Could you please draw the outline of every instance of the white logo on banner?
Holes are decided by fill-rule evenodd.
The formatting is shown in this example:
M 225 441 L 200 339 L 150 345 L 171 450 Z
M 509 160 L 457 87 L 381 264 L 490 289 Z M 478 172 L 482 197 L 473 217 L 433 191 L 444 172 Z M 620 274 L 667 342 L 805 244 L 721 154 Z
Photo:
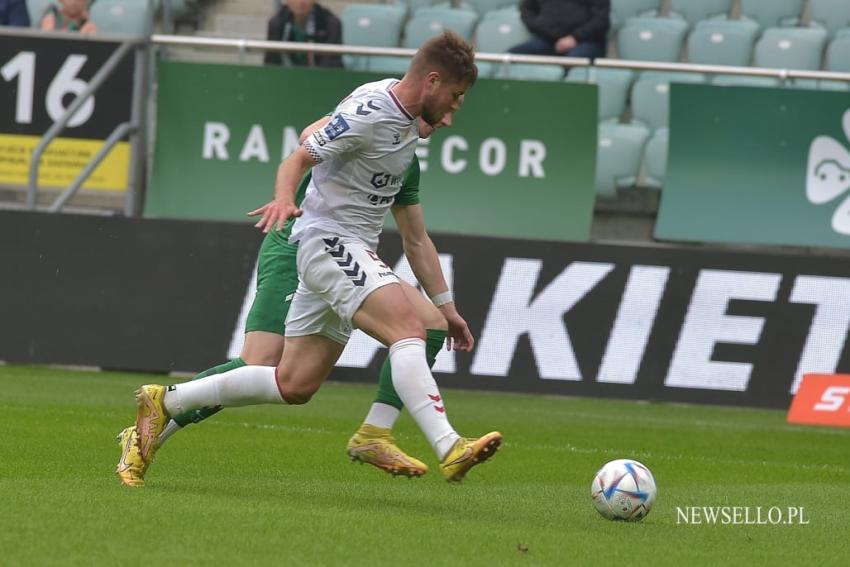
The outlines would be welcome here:
M 817 136 L 810 146 L 807 166 L 806 195 L 809 201 L 814 204 L 824 204 L 836 198 L 850 189 L 850 152 L 839 141 L 827 136 Z M 837 208 L 833 215 L 831 223 L 832 229 L 839 234 L 850 235 L 850 195 Z M 842 123 L 846 137 L 850 140 L 850 109 L 844 114 Z

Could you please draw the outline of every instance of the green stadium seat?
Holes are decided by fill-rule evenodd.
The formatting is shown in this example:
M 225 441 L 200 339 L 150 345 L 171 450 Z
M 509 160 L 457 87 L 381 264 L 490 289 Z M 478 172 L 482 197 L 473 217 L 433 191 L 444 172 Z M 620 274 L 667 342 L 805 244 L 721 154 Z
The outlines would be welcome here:
M 741 75 L 722 75 L 717 75 L 711 79 L 711 84 L 718 86 L 726 86 L 765 87 L 778 87 L 782 84 L 779 79 L 771 77 L 745 76 Z
M 842 35 L 840 33 L 836 38 L 831 41 L 826 51 L 826 59 L 825 68 L 829 71 L 850 73 L 850 33 Z
M 598 86 L 598 116 L 600 121 L 619 121 L 624 111 L 629 90 L 636 74 L 630 70 L 589 67 L 576 67 L 569 70 L 566 81 L 571 82 L 592 83 Z
M 499 65 L 494 76 L 501 79 L 531 80 L 546 81 L 561 81 L 564 77 L 564 68 L 556 65 L 522 64 Z
M 522 21 L 518 10 L 499 10 L 485 14 L 479 23 L 475 33 L 476 50 L 483 53 L 505 53 L 512 47 L 528 40 L 531 36 Z M 478 62 L 479 75 L 483 77 L 491 77 L 499 65 L 488 62 Z
M 625 24 L 627 20 L 634 17 L 650 15 L 658 12 L 658 11 L 663 0 L 611 0 L 611 8 L 610 17 L 612 30 L 618 29 Z
M 803 10 L 805 0 L 741 0 L 741 11 L 742 17 L 757 22 L 761 28 L 768 28 L 780 26 L 793 26 L 799 24 Z
M 667 126 L 669 122 L 669 96 L 671 83 L 703 83 L 707 81 L 704 74 L 692 73 L 644 72 L 637 80 L 632 88 L 631 98 L 632 118 L 632 123 L 639 123 L 653 130 Z
M 390 0 L 387 4 L 399 6 L 405 8 L 405 17 L 411 15 L 420 8 L 429 7 L 436 1 L 434 0 Z
M 662 188 L 665 176 L 667 163 L 669 135 L 669 128 L 659 128 L 652 136 L 646 144 L 644 159 L 645 171 L 644 186 L 660 189 Z
M 460 9 L 445 7 L 432 7 L 419 9 L 406 24 L 403 46 L 414 49 L 420 47 L 424 42 L 446 30 L 451 30 L 455 32 L 467 41 L 472 41 L 473 34 L 478 18 L 477 12 Z
M 689 62 L 697 64 L 743 66 L 749 66 L 752 59 L 753 48 L 758 31 L 758 27 L 752 22 L 740 20 L 707 20 L 699 23 L 689 37 L 687 44 L 687 54 Z
M 813 25 L 821 26 L 826 29 L 829 36 L 833 36 L 841 29 L 850 27 L 850 1 L 846 0 L 810 0 L 811 20 Z
M 621 59 L 665 62 L 675 62 L 679 60 L 683 41 L 688 27 L 687 23 L 680 19 L 640 17 L 631 19 L 618 31 L 618 47 L 619 55 Z
M 149 0 L 98 0 L 89 9 L 90 19 L 96 26 L 101 33 L 135 36 L 145 36 L 151 33 L 153 22 L 153 3 Z
M 466 40 L 471 41 L 475 24 L 478 19 L 477 12 L 450 8 L 429 7 L 417 10 L 405 26 L 404 38 L 402 45 L 407 48 L 416 49 L 421 46 L 424 42 L 448 29 L 453 30 Z M 409 64 L 409 58 L 375 56 L 371 58 L 369 64 L 369 70 L 397 75 L 403 75 Z
M 721 16 L 728 16 L 732 6 L 732 0 L 671 0 L 670 17 L 676 17 L 684 19 L 691 26 L 695 26 L 699 22 L 711 18 Z
M 518 6 L 519 2 L 516 0 L 469 0 L 472 5 L 474 5 L 478 13 L 483 17 L 491 13 L 512 9 L 518 12 Z
M 415 13 L 421 10 L 428 10 L 432 8 L 445 9 L 470 12 L 478 14 L 477 6 L 469 2 L 463 1 L 461 2 L 457 2 L 456 5 L 452 2 L 440 2 L 433 4 L 430 6 L 417 9 Z
M 820 70 L 824 45 L 826 41 L 826 31 L 816 28 L 770 28 L 765 31 L 762 37 L 756 44 L 754 54 L 754 65 L 759 67 L 804 70 Z
M 401 39 L 402 26 L 408 9 L 403 5 L 395 4 L 348 4 L 341 13 L 343 43 L 347 45 L 381 47 L 398 47 Z M 365 71 L 370 69 L 373 58 L 362 56 L 343 56 L 343 63 L 347 69 L 358 71 Z M 398 58 L 406 62 L 406 58 Z
M 795 79 L 791 86 L 794 88 L 810 90 L 839 91 L 850 91 L 850 82 L 825 80 L 803 79 Z
M 616 197 L 618 187 L 630 187 L 635 185 L 639 173 L 644 147 L 650 134 L 649 130 L 640 125 L 603 123 L 599 125 L 596 170 L 596 194 L 601 197 Z

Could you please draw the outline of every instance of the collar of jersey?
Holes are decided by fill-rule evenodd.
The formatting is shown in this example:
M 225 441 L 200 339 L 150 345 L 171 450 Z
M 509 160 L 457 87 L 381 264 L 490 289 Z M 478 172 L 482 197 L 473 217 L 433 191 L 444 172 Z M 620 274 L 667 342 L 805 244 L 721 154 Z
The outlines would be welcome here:
M 395 81 L 387 86 L 387 91 L 390 97 L 399 109 L 407 118 L 411 120 L 415 120 L 415 117 L 412 116 L 402 104 L 395 94 L 391 89 L 400 81 Z

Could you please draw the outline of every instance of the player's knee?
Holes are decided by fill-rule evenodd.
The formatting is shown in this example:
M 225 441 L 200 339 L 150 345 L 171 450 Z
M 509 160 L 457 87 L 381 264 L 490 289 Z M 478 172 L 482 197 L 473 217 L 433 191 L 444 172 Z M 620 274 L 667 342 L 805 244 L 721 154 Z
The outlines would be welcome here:
M 284 400 L 291 405 L 302 405 L 308 403 L 316 392 L 318 389 L 311 386 L 299 385 L 291 385 L 285 384 L 281 386 L 281 394 Z

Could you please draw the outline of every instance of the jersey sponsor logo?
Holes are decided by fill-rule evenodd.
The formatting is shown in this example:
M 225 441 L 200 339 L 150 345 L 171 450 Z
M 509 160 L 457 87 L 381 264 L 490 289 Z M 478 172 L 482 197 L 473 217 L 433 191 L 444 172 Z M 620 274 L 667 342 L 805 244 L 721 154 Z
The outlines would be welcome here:
M 324 132 L 328 139 L 328 141 L 332 141 L 351 128 L 342 115 L 336 114 L 324 128 Z
M 373 187 L 377 189 L 381 189 L 388 186 L 393 186 L 400 185 L 403 179 L 403 175 L 395 175 L 382 172 L 374 173 L 370 181 Z

